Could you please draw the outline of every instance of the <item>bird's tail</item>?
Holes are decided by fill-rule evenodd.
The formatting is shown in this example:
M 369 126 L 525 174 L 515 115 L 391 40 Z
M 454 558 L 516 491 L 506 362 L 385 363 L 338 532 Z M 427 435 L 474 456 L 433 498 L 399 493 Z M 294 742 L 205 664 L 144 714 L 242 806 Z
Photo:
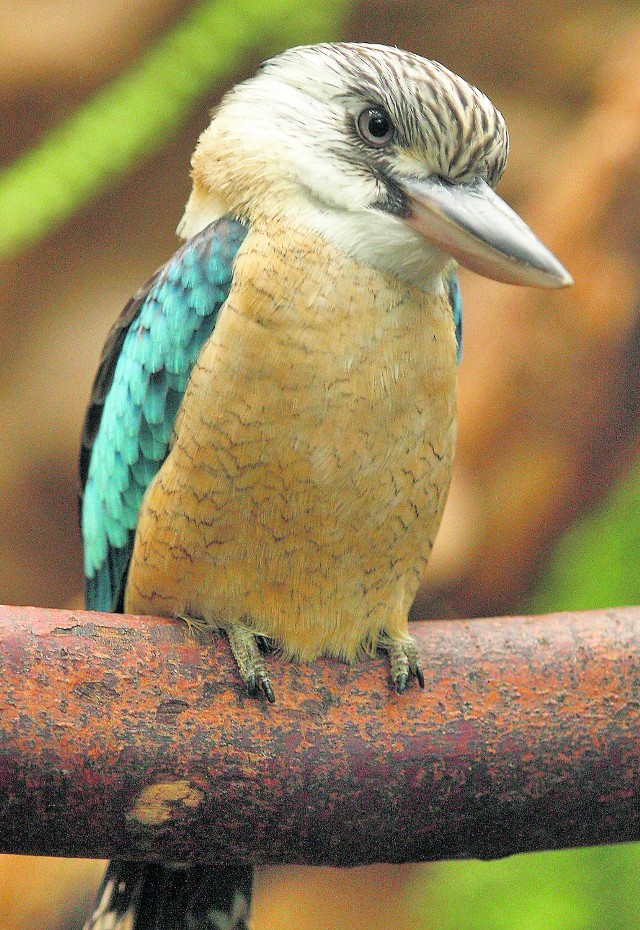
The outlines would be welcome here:
M 97 897 L 95 910 L 84 926 L 84 930 L 247 930 L 252 888 L 252 867 L 241 865 L 221 869 L 208 865 L 186 866 L 112 860 L 109 864 Z

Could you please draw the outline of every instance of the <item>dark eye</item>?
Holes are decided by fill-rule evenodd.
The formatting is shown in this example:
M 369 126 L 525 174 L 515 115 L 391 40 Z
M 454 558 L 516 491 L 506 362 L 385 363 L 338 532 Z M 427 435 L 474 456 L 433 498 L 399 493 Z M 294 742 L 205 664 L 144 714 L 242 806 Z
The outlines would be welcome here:
M 384 109 L 380 108 L 367 108 L 359 114 L 357 121 L 357 126 L 359 133 L 364 141 L 371 145 L 378 147 L 384 146 L 392 140 L 394 135 L 394 127 L 388 115 Z

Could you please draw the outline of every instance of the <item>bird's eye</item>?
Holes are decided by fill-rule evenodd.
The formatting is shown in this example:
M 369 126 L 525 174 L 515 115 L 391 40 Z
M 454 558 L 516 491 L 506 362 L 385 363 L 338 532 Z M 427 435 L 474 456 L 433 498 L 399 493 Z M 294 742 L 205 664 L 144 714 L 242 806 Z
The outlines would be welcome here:
M 357 121 L 357 127 L 360 135 L 365 142 L 376 147 L 382 147 L 388 144 L 394 138 L 394 127 L 388 115 L 384 109 L 380 108 L 367 108 L 359 114 Z

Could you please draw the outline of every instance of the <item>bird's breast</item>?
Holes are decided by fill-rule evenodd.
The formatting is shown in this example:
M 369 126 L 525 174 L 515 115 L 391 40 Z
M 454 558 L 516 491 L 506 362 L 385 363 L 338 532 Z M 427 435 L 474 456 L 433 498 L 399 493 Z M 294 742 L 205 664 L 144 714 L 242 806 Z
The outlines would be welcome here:
M 455 334 L 447 297 L 425 293 L 349 258 L 317 235 L 274 226 L 250 231 L 236 259 L 233 286 L 216 325 L 195 366 L 176 423 L 174 446 L 143 502 L 130 578 L 127 609 L 147 610 L 153 592 L 156 611 L 197 615 L 226 622 L 242 619 L 275 638 L 290 652 L 308 659 L 323 651 L 351 657 L 393 617 L 406 617 L 437 530 L 449 482 L 455 437 Z

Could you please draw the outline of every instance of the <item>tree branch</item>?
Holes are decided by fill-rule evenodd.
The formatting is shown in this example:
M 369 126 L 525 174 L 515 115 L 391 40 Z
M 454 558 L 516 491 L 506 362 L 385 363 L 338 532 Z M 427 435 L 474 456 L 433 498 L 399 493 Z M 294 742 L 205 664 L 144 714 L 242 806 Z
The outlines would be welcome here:
M 640 839 L 640 607 L 540 617 L 417 623 L 412 628 L 424 658 L 428 687 L 398 696 L 388 688 L 386 659 L 366 660 L 352 667 L 327 659 L 304 667 L 268 657 L 277 702 L 273 707 L 244 693 L 224 637 L 193 636 L 184 624 L 164 619 L 9 607 L 0 609 L 0 851 L 35 854 L 205 861 L 230 856 L 251 861 L 343 865 L 466 857 L 496 857 L 522 851 Z

